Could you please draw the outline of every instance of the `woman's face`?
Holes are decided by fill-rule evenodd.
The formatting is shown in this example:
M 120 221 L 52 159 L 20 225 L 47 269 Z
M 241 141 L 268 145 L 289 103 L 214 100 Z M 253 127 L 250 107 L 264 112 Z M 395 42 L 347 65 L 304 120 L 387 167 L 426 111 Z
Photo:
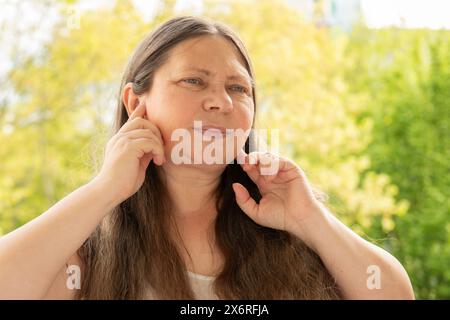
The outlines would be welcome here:
M 207 35 L 186 40 L 175 46 L 169 53 L 168 59 L 155 73 L 152 86 L 146 98 L 147 118 L 159 127 L 164 140 L 166 158 L 171 160 L 171 150 L 181 140 L 171 141 L 172 132 L 177 129 L 186 129 L 194 138 L 194 121 L 202 121 L 203 126 L 209 125 L 218 126 L 229 129 L 241 129 L 246 132 L 251 128 L 254 111 L 254 105 L 252 95 L 252 80 L 238 51 L 230 41 L 220 36 Z M 217 142 L 234 140 L 235 147 L 231 149 L 222 142 L 224 152 L 232 152 L 235 159 L 238 150 L 242 148 L 248 135 L 243 138 L 237 139 L 228 136 L 221 138 L 211 138 Z M 212 142 L 202 141 L 203 152 Z M 193 152 L 199 152 L 198 148 L 194 151 L 194 140 L 191 140 Z

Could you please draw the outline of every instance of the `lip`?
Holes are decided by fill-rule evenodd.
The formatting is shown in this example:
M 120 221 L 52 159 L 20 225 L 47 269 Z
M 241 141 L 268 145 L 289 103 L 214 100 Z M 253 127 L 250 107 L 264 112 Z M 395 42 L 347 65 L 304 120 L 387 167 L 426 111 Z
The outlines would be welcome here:
M 219 131 L 222 135 L 227 135 L 230 133 L 227 133 L 227 128 L 221 126 L 211 125 L 202 125 L 201 130 L 198 130 L 201 128 L 196 127 L 198 128 L 194 127 L 193 129 L 199 132 L 201 131 L 204 134 L 206 131 L 210 130 L 210 132 L 215 132 Z

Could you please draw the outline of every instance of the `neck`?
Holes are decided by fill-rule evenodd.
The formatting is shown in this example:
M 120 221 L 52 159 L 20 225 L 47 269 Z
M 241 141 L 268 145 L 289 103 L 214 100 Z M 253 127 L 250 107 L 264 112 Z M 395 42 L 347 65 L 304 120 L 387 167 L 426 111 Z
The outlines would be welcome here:
M 218 252 L 216 248 L 215 231 L 214 227 L 217 214 L 216 205 L 216 196 L 214 193 L 220 181 L 220 177 L 225 167 L 213 166 L 185 166 L 177 165 L 167 162 L 162 167 L 157 167 L 161 172 L 172 202 L 172 209 L 171 213 L 176 229 L 174 230 L 176 242 L 179 246 L 180 252 L 189 270 L 196 270 L 191 255 L 202 264 L 215 266 Z
M 177 220 L 182 220 L 186 219 L 195 220 L 210 218 L 208 220 L 215 218 L 217 213 L 215 206 L 216 196 L 214 193 L 220 181 L 220 177 L 224 169 L 223 167 L 186 165 L 175 165 L 169 162 L 158 168 L 163 174 L 167 188 L 171 198 L 173 207 L 172 215 Z

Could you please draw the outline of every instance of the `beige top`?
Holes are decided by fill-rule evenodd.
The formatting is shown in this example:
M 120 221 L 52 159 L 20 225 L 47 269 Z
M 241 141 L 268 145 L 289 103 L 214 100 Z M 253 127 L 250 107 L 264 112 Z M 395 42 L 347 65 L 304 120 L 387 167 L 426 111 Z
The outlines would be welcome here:
M 216 277 L 198 274 L 188 271 L 187 271 L 195 297 L 198 300 L 219 300 L 218 296 L 214 293 L 212 288 L 212 284 L 215 278 Z M 151 289 L 149 289 L 145 299 L 150 300 L 159 300 Z

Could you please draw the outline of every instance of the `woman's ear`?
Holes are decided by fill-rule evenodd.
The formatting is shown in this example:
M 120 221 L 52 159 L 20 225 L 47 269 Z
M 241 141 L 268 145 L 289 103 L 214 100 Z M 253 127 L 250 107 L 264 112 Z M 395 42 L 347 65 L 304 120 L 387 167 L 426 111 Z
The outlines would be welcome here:
M 144 97 L 140 97 L 136 94 L 134 93 L 133 88 L 133 84 L 130 82 L 124 86 L 122 99 L 125 107 L 129 116 L 132 114 L 135 109 L 139 104 L 141 99 L 145 98 Z

